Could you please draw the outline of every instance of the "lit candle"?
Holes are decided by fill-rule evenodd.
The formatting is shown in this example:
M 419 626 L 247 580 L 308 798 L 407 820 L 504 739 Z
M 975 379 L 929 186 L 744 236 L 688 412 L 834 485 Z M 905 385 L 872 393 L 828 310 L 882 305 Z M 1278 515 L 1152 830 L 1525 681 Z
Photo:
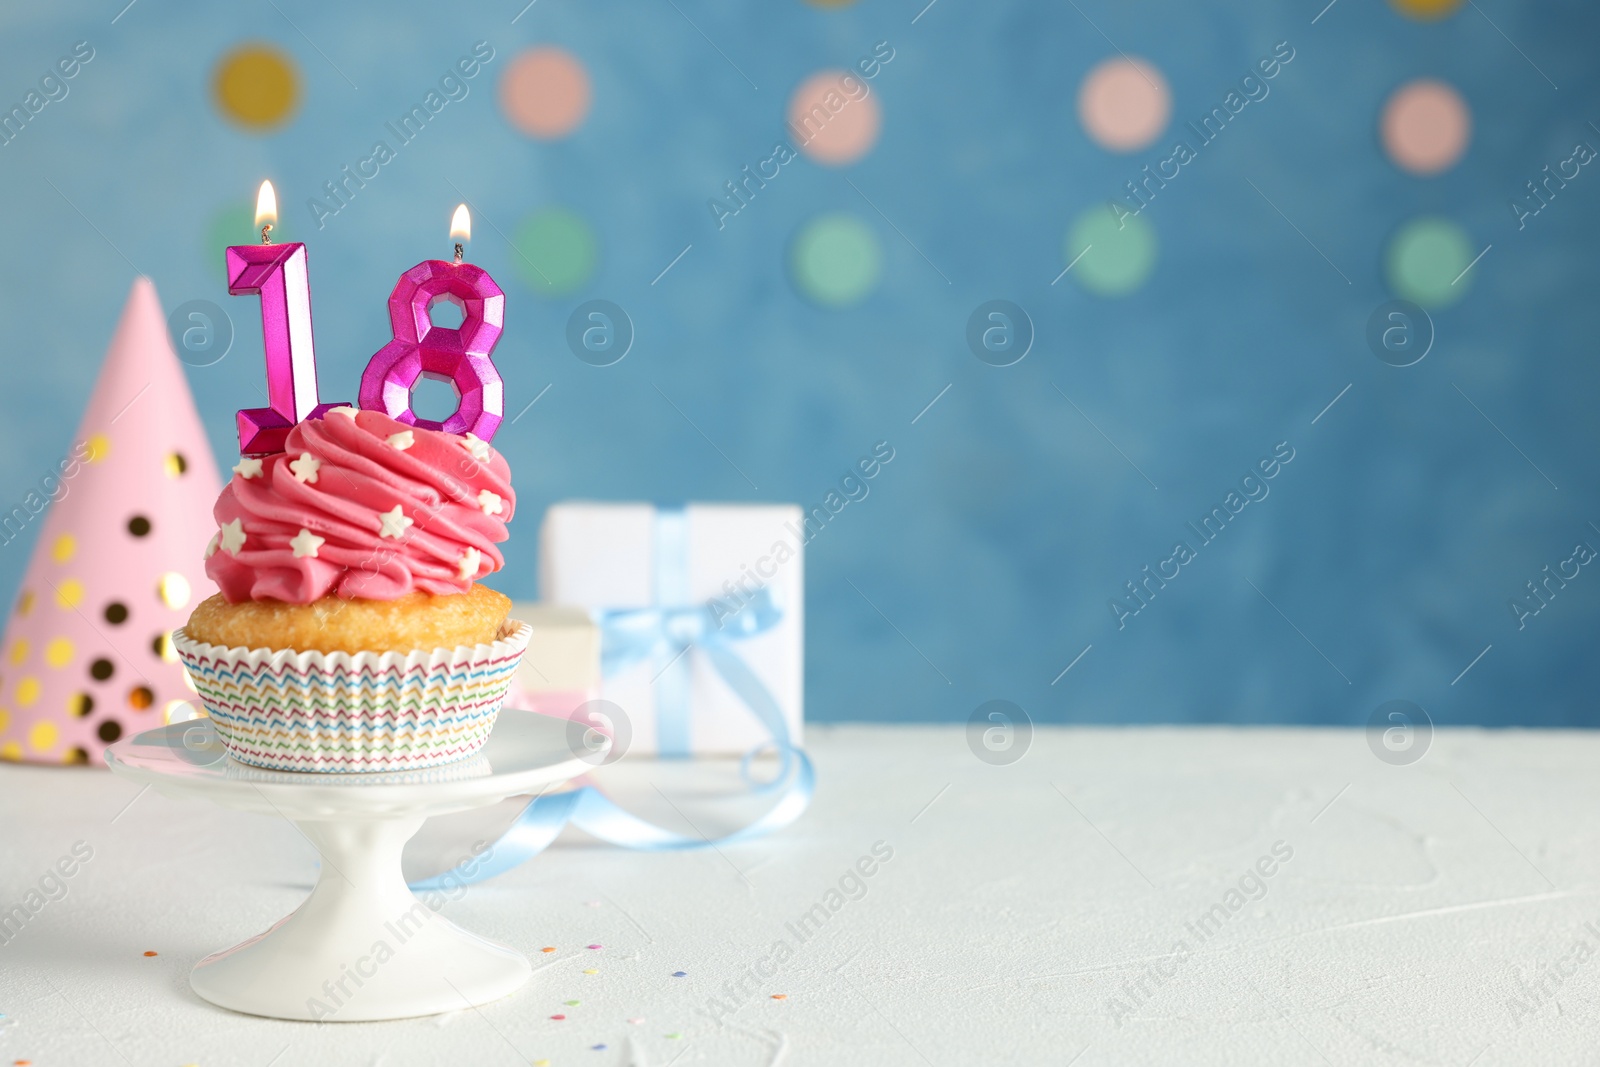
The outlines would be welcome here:
M 238 411 L 237 418 L 240 450 L 243 455 L 264 455 L 282 451 L 289 428 L 304 418 L 318 416 L 336 404 L 319 404 L 312 329 L 307 259 L 304 243 L 273 245 L 269 236 L 277 217 L 276 197 L 270 181 L 261 183 L 255 218 L 263 239 L 259 245 L 228 247 L 226 254 L 229 293 L 233 295 L 256 295 L 260 296 L 269 406 Z
M 450 236 L 455 240 L 455 261 L 426 260 L 402 274 L 389 300 L 393 339 L 371 358 L 362 378 L 359 399 L 362 409 L 381 411 L 403 423 L 459 434 L 471 433 L 488 442 L 503 419 L 503 383 L 490 355 L 503 329 L 504 291 L 479 267 L 463 261 L 463 243 L 470 239 L 470 217 L 464 204 L 455 209 Z M 411 391 L 423 376 L 452 384 L 458 396 L 457 410 L 443 422 L 419 419 L 412 410 Z M 462 324 L 456 328 L 433 325 L 429 310 L 442 300 L 462 309 Z

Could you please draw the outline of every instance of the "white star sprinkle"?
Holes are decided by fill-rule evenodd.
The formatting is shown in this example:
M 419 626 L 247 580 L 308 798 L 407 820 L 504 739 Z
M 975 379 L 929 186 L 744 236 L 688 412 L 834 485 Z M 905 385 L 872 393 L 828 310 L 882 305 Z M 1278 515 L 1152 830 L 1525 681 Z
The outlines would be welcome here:
M 415 442 L 414 433 L 410 430 L 406 430 L 386 437 L 387 443 L 397 449 L 403 451 L 412 447 Z
M 289 543 L 295 558 L 301 558 L 306 557 L 317 558 L 319 548 L 324 544 L 326 539 L 315 535 L 305 528 L 301 528 L 298 533 Z
M 242 526 L 242 520 L 237 518 L 221 525 L 218 537 L 221 550 L 235 556 L 245 543 L 247 538 Z
M 462 444 L 472 455 L 476 459 L 481 462 L 488 462 L 491 453 L 490 446 L 471 432 L 467 432 L 461 439 Z
M 326 414 L 336 414 L 347 415 L 353 419 L 357 414 L 359 409 L 346 405 L 330 408 Z
M 291 461 L 288 465 L 296 480 L 302 483 L 315 483 L 318 479 L 318 471 L 323 464 L 308 452 L 303 452 L 298 459 Z
M 408 529 L 414 524 L 414 520 L 405 516 L 401 505 L 396 505 L 391 511 L 382 513 L 378 515 L 381 525 L 380 538 L 387 537 L 398 539 L 404 537 Z
M 463 580 L 470 580 L 475 578 L 481 562 L 481 553 L 476 549 L 468 546 L 458 563 L 459 570 L 458 577 Z
M 261 475 L 263 471 L 263 459 L 251 457 L 241 457 L 240 461 L 232 469 L 233 473 L 247 480 Z
M 497 515 L 504 510 L 503 500 L 498 494 L 486 489 L 479 492 L 478 497 L 479 504 L 483 512 L 487 515 Z
M 208 560 L 213 556 L 218 549 L 220 540 L 220 534 L 215 534 L 207 546 L 203 557 Z

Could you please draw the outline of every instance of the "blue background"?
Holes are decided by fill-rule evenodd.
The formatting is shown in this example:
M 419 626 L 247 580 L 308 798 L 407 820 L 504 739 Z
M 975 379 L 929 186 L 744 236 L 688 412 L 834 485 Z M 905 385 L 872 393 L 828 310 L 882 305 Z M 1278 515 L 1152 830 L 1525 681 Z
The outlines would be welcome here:
M 0 500 L 17 502 L 68 446 L 135 270 L 153 276 L 167 308 L 202 298 L 227 307 L 238 333 L 230 356 L 189 376 L 221 464 L 234 460 L 233 411 L 258 404 L 263 370 L 255 301 L 228 298 L 206 229 L 270 175 L 278 186 L 289 238 L 309 241 L 323 397 L 352 400 L 362 366 L 388 336 L 384 301 L 401 269 L 447 252 L 442 227 L 463 194 L 480 212 L 471 256 L 508 290 L 507 332 L 496 353 L 512 415 L 549 385 L 540 402 L 495 439 L 515 469 L 521 511 L 501 589 L 534 595 L 537 516 L 559 498 L 819 502 L 856 459 L 887 438 L 897 458 L 808 548 L 807 713 L 811 719 L 961 720 L 988 698 L 1014 699 L 1038 721 L 1362 722 L 1386 699 L 1415 700 L 1439 722 L 1593 724 L 1600 661 L 1592 654 L 1600 581 L 1588 568 L 1520 632 L 1507 600 L 1595 530 L 1597 194 L 1587 169 L 1520 233 L 1507 201 L 1581 139 L 1598 146 L 1594 6 L 1483 0 L 1438 23 L 1415 23 L 1377 0 L 1299 3 L 936 2 L 875 0 L 829 11 L 792 0 L 540 0 L 476 4 L 170 3 L 73 3 L 9 6 L 0 20 L 0 100 L 10 107 L 80 38 L 97 56 L 0 156 L 0 306 L 6 325 Z M 1282 40 L 1296 58 L 1145 213 L 1160 246 L 1154 274 L 1130 296 L 1101 299 L 1061 273 L 1065 233 L 1082 212 L 1101 206 Z M 794 87 L 820 68 L 849 66 L 884 40 L 896 57 L 871 84 L 884 112 L 880 143 L 844 169 L 797 160 L 719 233 L 705 204 L 740 167 L 769 155 Z M 1381 257 L 1397 226 L 1424 213 L 1454 219 L 1487 254 L 1471 272 L 1466 298 L 1433 314 L 1438 339 L 1425 361 L 1400 370 L 1375 359 L 1364 338 L 1368 316 L 1388 298 Z M 1421 75 L 1450 81 L 1473 108 L 1474 140 L 1460 165 L 1429 180 L 1400 173 L 1377 145 L 1378 109 L 1397 85 Z M 1148 149 L 1119 156 L 1092 143 L 1077 120 L 1076 93 L 1086 71 L 1117 52 L 1107 41 L 1156 65 L 1172 87 L 1173 126 Z M 785 255 L 802 223 L 841 210 L 872 228 L 885 255 L 882 282 L 866 301 L 844 310 L 813 307 L 790 282 Z M 588 67 L 594 96 L 588 120 L 564 141 L 533 142 L 507 126 L 493 89 L 519 50 L 544 43 L 567 49 Z M 320 232 L 305 204 L 480 39 L 497 52 L 487 70 Z M 211 73 L 224 51 L 250 38 L 273 42 L 296 58 L 304 94 L 294 121 L 264 137 L 229 125 L 211 104 Z M 1122 631 L 1106 604 L 1282 440 L 1295 460 Z M 597 233 L 599 267 L 578 293 L 549 299 L 523 285 L 507 235 L 531 212 L 559 205 Z M 581 363 L 564 342 L 567 316 L 591 297 L 620 303 L 638 329 L 632 353 L 607 369 Z M 973 308 L 999 297 L 1024 306 L 1038 334 L 1027 359 L 1003 369 L 976 360 L 963 338 Z M 15 593 L 30 545 L 22 539 L 0 550 L 0 592 Z

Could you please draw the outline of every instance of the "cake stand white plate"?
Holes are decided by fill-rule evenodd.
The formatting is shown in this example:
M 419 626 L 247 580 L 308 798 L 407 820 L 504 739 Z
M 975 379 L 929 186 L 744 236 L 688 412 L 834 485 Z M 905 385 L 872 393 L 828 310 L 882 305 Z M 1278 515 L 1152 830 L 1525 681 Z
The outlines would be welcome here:
M 312 893 L 299 908 L 261 934 L 200 961 L 189 976 L 192 989 L 207 1001 L 239 1012 L 285 1019 L 323 1021 L 368 1021 L 428 1015 L 483 1004 L 511 994 L 531 976 L 531 965 L 519 952 L 467 932 L 431 910 L 409 890 L 401 874 L 401 850 L 427 817 L 472 809 L 560 784 L 591 769 L 604 749 L 573 745 L 569 721 L 509 709 L 502 711 L 484 748 L 471 759 L 437 768 L 394 773 L 342 774 L 271 771 L 251 767 L 225 756 L 209 719 L 180 722 L 132 736 L 106 749 L 106 762 L 115 772 L 177 798 L 205 799 L 229 808 L 284 817 L 294 823 L 322 854 L 320 873 Z

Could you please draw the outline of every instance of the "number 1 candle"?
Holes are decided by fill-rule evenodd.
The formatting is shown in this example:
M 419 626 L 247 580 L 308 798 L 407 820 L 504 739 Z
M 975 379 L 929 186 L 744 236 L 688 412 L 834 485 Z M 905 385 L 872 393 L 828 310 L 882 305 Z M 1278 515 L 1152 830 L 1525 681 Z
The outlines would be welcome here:
M 240 448 L 243 455 L 265 455 L 282 451 L 289 428 L 303 419 L 318 416 L 338 404 L 319 404 L 312 328 L 307 257 L 304 243 L 272 245 L 269 236 L 277 214 L 275 193 L 269 181 L 263 181 L 258 198 L 255 224 L 261 228 L 262 242 L 258 245 L 228 247 L 226 254 L 228 286 L 231 295 L 258 295 L 261 302 L 269 407 L 244 409 L 236 413 Z

